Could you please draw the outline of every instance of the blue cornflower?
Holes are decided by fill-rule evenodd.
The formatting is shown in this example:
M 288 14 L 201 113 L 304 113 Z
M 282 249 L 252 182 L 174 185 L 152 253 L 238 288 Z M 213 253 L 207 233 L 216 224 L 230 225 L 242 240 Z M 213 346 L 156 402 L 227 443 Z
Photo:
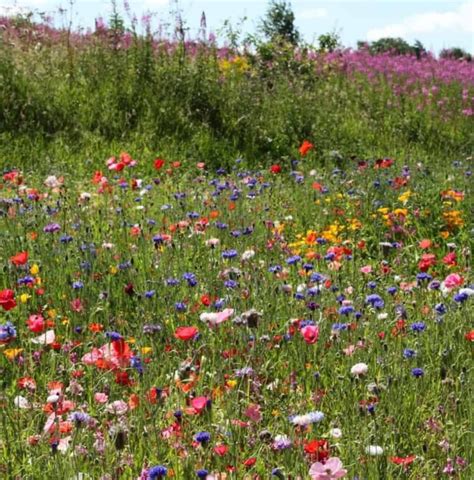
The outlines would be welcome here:
M 438 315 L 443 315 L 447 313 L 447 308 L 443 303 L 439 303 L 435 305 L 434 309 Z
M 84 286 L 83 282 L 79 281 L 76 281 L 72 283 L 72 288 L 75 289 L 82 289 Z
M 211 434 L 209 432 L 203 431 L 197 433 L 194 438 L 195 440 L 196 441 L 202 444 L 205 444 L 209 442 L 211 438 Z
M 407 359 L 415 357 L 417 353 L 415 350 L 407 348 L 405 348 L 403 352 L 403 357 Z
M 311 274 L 310 278 L 311 282 L 316 283 L 320 283 L 326 280 L 326 277 L 323 275 L 317 272 L 315 272 Z
M 239 284 L 235 281 L 233 280 L 227 280 L 224 282 L 224 286 L 227 288 L 236 288 L 238 285 Z
M 178 312 L 182 312 L 186 311 L 186 304 L 182 302 L 176 302 L 175 304 L 175 308 Z
M 346 305 L 339 308 L 339 314 L 342 315 L 349 315 L 355 311 L 354 307 L 350 305 Z
M 155 294 L 155 290 L 150 290 L 145 292 L 145 297 L 148 298 L 152 298 Z
M 286 260 L 286 264 L 293 265 L 301 261 L 301 257 L 299 255 L 295 255 L 290 257 Z
M 122 335 L 117 332 L 111 331 L 109 331 L 105 333 L 106 338 L 107 337 L 110 338 L 111 341 L 117 341 L 123 338 Z
M 397 291 L 397 287 L 393 286 L 387 288 L 387 293 L 391 294 L 389 295 L 394 295 Z
M 379 295 L 375 294 L 371 294 L 366 297 L 365 302 L 366 304 L 370 304 L 373 307 L 377 309 L 382 309 L 385 305 L 384 301 Z
M 208 471 L 209 470 L 201 469 L 196 472 L 197 477 L 201 479 L 206 479 L 206 478 L 208 475 Z
M 167 468 L 161 465 L 156 466 L 152 467 L 148 470 L 148 479 L 151 480 L 159 480 L 166 476 L 167 474 Z
M 424 370 L 421 368 L 413 368 L 411 372 L 413 376 L 417 378 L 423 376 L 424 374 Z
M 416 322 L 412 324 L 411 324 L 410 328 L 415 332 L 421 332 L 425 330 L 426 328 L 426 324 L 423 322 Z
M 232 249 L 231 250 L 227 250 L 222 253 L 222 257 L 225 259 L 231 259 L 237 257 L 238 253 L 236 250 Z

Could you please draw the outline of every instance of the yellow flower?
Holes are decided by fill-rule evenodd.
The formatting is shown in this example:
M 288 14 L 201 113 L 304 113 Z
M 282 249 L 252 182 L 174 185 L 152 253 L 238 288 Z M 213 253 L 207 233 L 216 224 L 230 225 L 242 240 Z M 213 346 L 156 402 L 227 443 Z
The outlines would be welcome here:
M 18 356 L 19 354 L 23 352 L 23 349 L 21 348 L 12 348 L 8 349 L 3 352 L 7 359 L 12 360 Z
M 150 347 L 142 347 L 141 349 L 141 353 L 144 355 L 146 355 L 152 352 L 152 348 Z
M 110 266 L 109 270 L 110 274 L 114 275 L 118 272 L 118 268 L 114 266 Z
M 54 309 L 49 309 L 47 313 L 47 314 L 49 318 L 54 320 L 55 319 L 57 315 L 57 311 Z
M 136 343 L 136 339 L 133 337 L 129 337 L 127 340 L 128 343 L 132 344 Z
M 39 266 L 37 264 L 33 264 L 30 269 L 30 273 L 33 275 L 37 275 L 39 272 Z
M 228 380 L 227 382 L 227 386 L 230 388 L 235 388 L 237 384 L 237 380 Z
M 22 294 L 21 294 L 19 298 L 20 298 L 21 303 L 25 304 L 31 297 L 31 295 L 24 293 Z
M 405 204 L 409 199 L 412 195 L 412 192 L 409 190 L 399 196 L 398 199 L 399 201 Z

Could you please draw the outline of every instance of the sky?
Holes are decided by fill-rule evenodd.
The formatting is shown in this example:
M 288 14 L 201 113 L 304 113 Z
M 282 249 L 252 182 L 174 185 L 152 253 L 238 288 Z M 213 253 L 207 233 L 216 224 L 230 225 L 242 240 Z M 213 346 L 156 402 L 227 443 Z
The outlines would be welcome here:
M 418 39 L 431 51 L 438 52 L 443 48 L 458 46 L 474 54 L 474 0 L 445 1 L 437 0 L 404 0 L 400 1 L 384 0 L 361 1 L 357 0 L 333 0 L 329 1 L 305 0 L 293 0 L 291 4 L 295 15 L 297 27 L 305 40 L 313 43 L 320 34 L 332 31 L 338 32 L 344 46 L 355 47 L 358 40 L 371 41 L 388 36 L 401 37 L 412 43 Z M 244 32 L 255 33 L 259 20 L 264 15 L 268 5 L 268 0 L 177 0 L 191 35 L 198 33 L 202 11 L 206 14 L 208 31 L 218 32 L 227 19 L 236 26 L 245 18 L 241 28 Z M 59 26 L 66 21 L 57 13 L 60 8 L 66 9 L 73 12 L 72 18 L 74 26 L 93 27 L 95 18 L 102 17 L 106 19 L 110 16 L 111 5 L 110 1 L 78 0 L 0 0 L 0 14 L 13 14 L 27 9 L 52 14 Z M 154 13 L 153 25 L 171 23 L 170 11 L 176 0 L 129 0 L 130 9 L 139 19 L 148 12 Z M 124 13 L 123 0 L 116 0 L 120 11 Z

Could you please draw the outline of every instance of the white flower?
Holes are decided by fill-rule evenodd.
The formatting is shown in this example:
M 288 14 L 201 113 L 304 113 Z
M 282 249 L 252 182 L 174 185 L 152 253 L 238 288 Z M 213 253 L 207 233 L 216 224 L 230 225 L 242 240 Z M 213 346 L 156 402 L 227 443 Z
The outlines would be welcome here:
M 60 181 L 55 175 L 51 175 L 47 177 L 44 182 L 44 185 L 50 188 L 57 188 L 61 186 L 62 185 L 62 181 Z
M 21 396 L 16 396 L 14 399 L 14 405 L 18 408 L 23 409 L 27 409 L 31 408 L 31 405 L 29 401 L 25 397 Z
M 59 401 L 60 397 L 58 394 L 52 394 L 47 397 L 47 403 L 55 404 L 56 403 Z
M 207 240 L 206 239 L 205 245 L 209 247 L 214 247 L 220 244 L 220 240 L 217 238 L 211 238 Z
M 87 192 L 82 192 L 79 197 L 80 201 L 84 202 L 90 200 L 91 196 L 91 194 Z
M 473 296 L 474 296 L 474 289 L 470 288 L 461 288 L 458 293 L 462 295 L 466 295 L 470 297 Z
M 330 436 L 336 439 L 338 439 L 342 437 L 342 430 L 338 428 L 334 428 L 329 431 Z
M 368 368 L 367 364 L 363 363 L 356 363 L 351 369 L 351 374 L 354 376 L 362 376 L 368 373 Z
M 385 312 L 383 313 L 378 314 L 377 319 L 382 320 L 384 320 L 388 318 L 388 313 Z
M 246 250 L 242 255 L 241 257 L 243 261 L 247 261 L 249 260 L 255 256 L 255 251 L 253 250 Z
M 369 445 L 371 446 L 367 446 L 365 450 L 366 454 L 370 455 L 371 456 L 379 456 L 383 454 L 384 453 L 384 449 L 382 447 L 375 445 Z

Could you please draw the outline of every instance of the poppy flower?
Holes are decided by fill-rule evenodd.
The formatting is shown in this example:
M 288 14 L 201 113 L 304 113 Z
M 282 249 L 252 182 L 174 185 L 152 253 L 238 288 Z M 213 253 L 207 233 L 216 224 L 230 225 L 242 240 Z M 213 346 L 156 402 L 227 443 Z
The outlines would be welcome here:
M 223 456 L 228 452 L 229 448 L 229 447 L 223 444 L 218 444 L 220 445 L 216 445 L 213 450 L 215 454 L 219 456 Z
M 14 256 L 10 257 L 10 261 L 13 265 L 18 266 L 26 264 L 28 260 L 29 255 L 27 251 L 23 251 L 16 254 Z
M 399 457 L 395 456 L 389 458 L 390 462 L 395 464 L 398 465 L 408 466 L 409 465 L 416 459 L 416 455 L 409 455 L 411 456 L 403 457 Z
M 330 453 L 329 450 L 329 443 L 325 440 L 312 440 L 304 444 L 304 450 L 309 456 L 316 461 L 323 462 L 328 458 Z
M 157 170 L 159 170 L 164 166 L 165 162 L 166 161 L 160 158 L 156 158 L 154 161 L 154 168 Z
M 306 156 L 308 152 L 312 150 L 314 147 L 314 145 L 310 142 L 306 140 L 304 140 L 302 144 L 299 148 L 299 152 L 302 157 Z
M 8 311 L 14 308 L 17 304 L 14 297 L 15 297 L 14 291 L 10 289 L 5 289 L 0 291 L 0 305 L 4 310 Z
M 27 323 L 28 329 L 32 332 L 36 333 L 40 333 L 44 331 L 46 327 L 46 323 L 44 319 L 41 315 L 30 315 L 27 321 Z
M 270 167 L 270 172 L 274 174 L 277 174 L 281 172 L 282 170 L 281 166 L 277 164 L 275 164 Z
M 319 334 L 319 329 L 317 326 L 313 325 L 307 325 L 300 330 L 303 337 L 306 343 L 310 344 L 314 344 L 318 340 Z
M 174 336 L 178 339 L 185 341 L 188 341 L 194 338 L 199 332 L 199 331 L 196 327 L 192 326 L 184 327 L 186 326 L 182 327 L 178 327 L 175 332 Z
M 330 480 L 342 478 L 347 474 L 347 470 L 343 468 L 343 465 L 340 459 L 336 457 L 330 457 L 325 463 L 317 462 L 311 465 L 309 472 L 309 476 L 310 476 L 312 480 Z

